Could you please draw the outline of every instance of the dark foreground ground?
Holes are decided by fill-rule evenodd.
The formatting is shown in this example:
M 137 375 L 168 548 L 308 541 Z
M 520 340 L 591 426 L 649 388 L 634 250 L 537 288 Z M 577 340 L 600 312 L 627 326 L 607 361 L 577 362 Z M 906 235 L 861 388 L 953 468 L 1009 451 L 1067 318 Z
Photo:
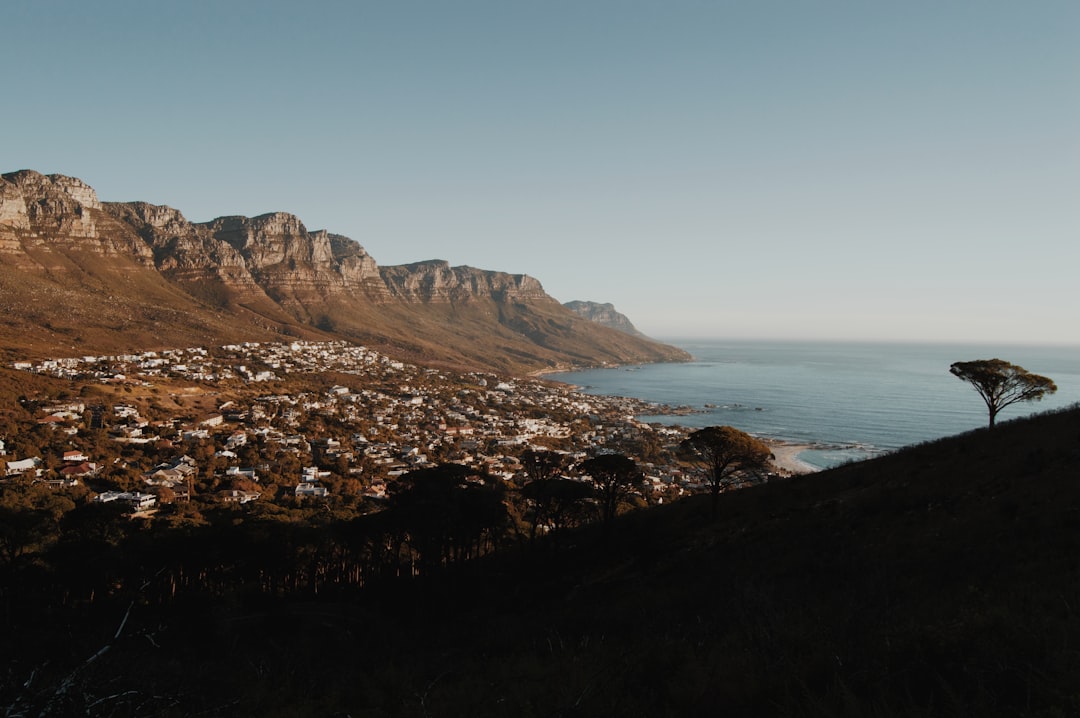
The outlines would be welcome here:
M 142 602 L 136 592 L 102 598 L 74 611 L 11 582 L 34 580 L 30 568 L 3 575 L 3 657 L 0 707 L 7 715 L 226 716 L 973 716 L 1080 716 L 1080 411 L 1074 410 L 998 426 L 815 475 L 725 494 L 713 519 L 707 497 L 625 515 L 609 532 L 595 529 L 567 537 L 561 545 L 508 550 L 441 576 L 368 588 L 271 598 L 240 583 L 209 594 L 181 592 L 167 605 Z M 40 577 L 62 593 L 63 577 Z

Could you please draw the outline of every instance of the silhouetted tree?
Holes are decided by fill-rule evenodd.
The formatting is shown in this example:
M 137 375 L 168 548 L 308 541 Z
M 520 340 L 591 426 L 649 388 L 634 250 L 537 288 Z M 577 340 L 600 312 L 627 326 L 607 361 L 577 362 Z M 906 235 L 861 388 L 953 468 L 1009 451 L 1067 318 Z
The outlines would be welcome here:
M 42 551 L 58 539 L 61 519 L 75 508 L 75 503 L 67 493 L 50 489 L 41 484 L 31 484 L 28 480 L 16 481 L 10 480 L 0 485 L 0 565 L 11 562 L 23 555 Z
M 773 456 L 768 445 L 747 433 L 729 426 L 711 426 L 693 432 L 681 442 L 680 447 L 686 457 L 702 467 L 710 486 L 712 501 L 712 512 L 715 517 L 720 489 L 735 476 L 742 474 L 757 475 L 766 469 Z
M 535 536 L 538 525 L 550 526 L 553 536 L 557 538 L 562 530 L 583 517 L 586 500 L 592 498 L 595 494 L 593 487 L 590 483 L 559 477 L 532 481 L 521 489 L 521 495 L 535 504 L 531 536 Z
M 528 482 L 522 490 L 521 495 L 528 500 L 530 510 L 530 540 L 534 540 L 539 526 L 547 521 L 553 497 L 550 488 L 565 469 L 567 461 L 565 455 L 557 452 L 544 450 L 540 451 L 530 449 L 524 452 L 520 458 L 522 467 L 526 475 Z
M 566 469 L 566 455 L 559 452 L 544 450 L 535 450 L 531 449 L 523 452 L 520 458 L 522 467 L 530 481 L 535 481 L 557 477 Z
M 999 359 L 993 359 L 954 363 L 950 367 L 950 372 L 962 380 L 971 384 L 982 398 L 988 408 L 989 418 L 988 428 L 993 429 L 997 414 L 1004 408 L 1017 402 L 1041 400 L 1043 396 L 1056 392 L 1057 388 L 1054 382 L 1049 378 L 1031 373 L 1021 367 Z
M 434 467 L 410 471 L 394 483 L 391 503 L 395 518 L 408 534 L 410 542 L 419 555 L 420 571 L 429 572 L 446 562 L 465 560 L 481 553 L 486 541 L 493 544 L 506 518 L 506 511 L 501 483 L 461 464 L 442 464 Z
M 605 523 L 610 523 L 616 514 L 619 506 L 630 494 L 635 489 L 640 487 L 644 482 L 644 476 L 633 460 L 623 454 L 604 454 L 582 461 L 578 466 L 579 472 L 592 478 L 595 483 L 601 506 L 602 517 Z

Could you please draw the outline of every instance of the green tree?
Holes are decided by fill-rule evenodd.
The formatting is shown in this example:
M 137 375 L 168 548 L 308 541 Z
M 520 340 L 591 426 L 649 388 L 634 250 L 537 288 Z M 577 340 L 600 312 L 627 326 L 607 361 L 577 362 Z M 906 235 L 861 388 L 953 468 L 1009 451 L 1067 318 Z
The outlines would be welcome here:
M 756 476 L 765 470 L 773 456 L 768 445 L 747 433 L 729 426 L 710 426 L 693 432 L 681 442 L 680 447 L 686 457 L 701 467 L 710 485 L 713 515 L 717 514 L 718 494 L 736 475 Z
M 1052 379 L 1029 372 L 1023 368 L 1000 359 L 988 359 L 954 363 L 950 367 L 950 372 L 955 376 L 972 385 L 986 404 L 989 415 L 988 429 L 994 429 L 996 416 L 1004 408 L 1018 402 L 1041 400 L 1045 395 L 1055 393 L 1057 388 Z

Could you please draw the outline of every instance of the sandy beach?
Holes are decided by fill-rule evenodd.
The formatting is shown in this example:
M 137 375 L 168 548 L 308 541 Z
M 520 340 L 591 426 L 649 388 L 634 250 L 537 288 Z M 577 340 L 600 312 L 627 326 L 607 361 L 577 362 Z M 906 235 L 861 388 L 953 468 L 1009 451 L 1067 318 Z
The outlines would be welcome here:
M 817 473 L 820 469 L 799 459 L 798 454 L 803 451 L 814 447 L 808 444 L 797 444 L 772 440 L 768 442 L 775 458 L 773 464 L 781 470 L 793 474 Z

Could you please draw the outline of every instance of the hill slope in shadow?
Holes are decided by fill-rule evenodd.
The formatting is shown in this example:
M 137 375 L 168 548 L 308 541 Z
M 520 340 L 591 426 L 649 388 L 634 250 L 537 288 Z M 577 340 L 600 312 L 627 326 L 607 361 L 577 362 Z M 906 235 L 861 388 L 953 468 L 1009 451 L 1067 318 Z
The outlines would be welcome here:
M 1068 716 L 1080 710 L 1080 408 L 965 434 L 837 469 L 724 494 L 715 519 L 706 496 L 627 514 L 610 531 L 584 530 L 557 547 L 510 549 L 454 572 L 353 594 L 284 600 L 247 599 L 239 586 L 229 600 L 190 601 L 165 611 L 133 611 L 129 638 L 93 668 L 99 681 L 176 696 L 159 714 L 434 716 Z M 105 638 L 116 626 L 92 628 Z

